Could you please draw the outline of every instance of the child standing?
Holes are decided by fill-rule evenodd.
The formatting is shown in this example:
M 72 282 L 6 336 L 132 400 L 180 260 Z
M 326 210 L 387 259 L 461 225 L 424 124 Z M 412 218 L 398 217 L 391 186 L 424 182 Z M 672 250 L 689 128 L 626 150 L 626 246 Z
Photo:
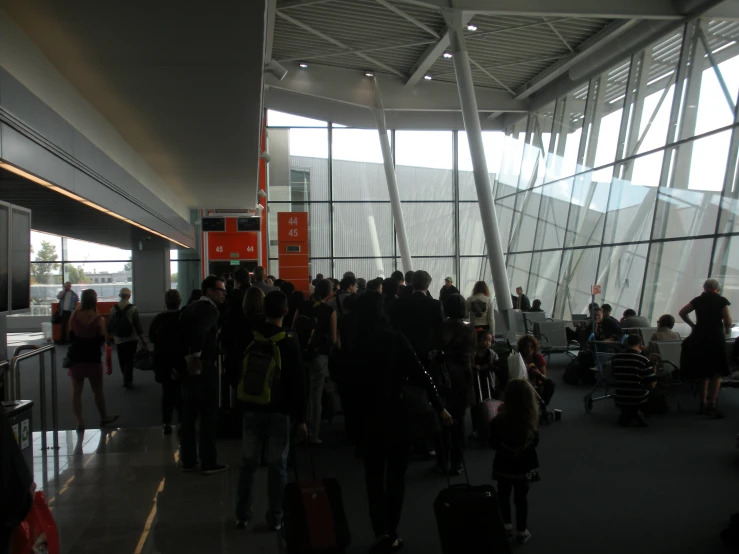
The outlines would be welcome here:
M 488 330 L 482 329 L 477 329 L 476 346 L 475 353 L 472 365 L 473 375 L 473 387 L 475 392 L 475 396 L 472 401 L 473 410 L 471 410 L 472 422 L 472 432 L 469 438 L 475 440 L 478 436 L 478 432 L 474 415 L 474 406 L 482 400 L 490 398 L 497 398 L 495 387 L 495 375 L 494 370 L 498 363 L 498 356 L 491 348 L 494 341 L 492 333 Z M 492 387 L 489 391 L 487 387 Z
M 498 499 L 504 523 L 509 536 L 513 536 L 510 500 L 512 491 L 516 512 L 517 539 L 520 544 L 525 542 L 532 536 L 527 528 L 528 505 L 527 498 L 530 483 L 539 481 L 538 469 L 539 465 L 536 449 L 539 440 L 538 429 L 539 416 L 537 403 L 533 388 L 526 380 L 515 379 L 508 382 L 505 390 L 503 412 L 493 419 L 490 428 L 490 446 L 497 451 L 493 465 L 493 478 L 498 484 Z

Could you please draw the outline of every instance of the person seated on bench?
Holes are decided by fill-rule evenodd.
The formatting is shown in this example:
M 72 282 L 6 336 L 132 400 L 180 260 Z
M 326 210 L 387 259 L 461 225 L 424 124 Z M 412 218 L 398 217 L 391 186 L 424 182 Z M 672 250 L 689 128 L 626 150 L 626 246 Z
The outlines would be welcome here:
M 547 373 L 546 362 L 543 356 L 539 353 L 540 345 L 536 338 L 530 335 L 524 335 L 518 341 L 517 348 L 526 366 L 528 373 L 528 379 L 530 383 L 541 397 L 544 403 L 548 405 L 554 393 L 555 385 L 553 381 L 547 378 Z
M 628 309 L 623 312 L 623 316 L 620 321 L 621 328 L 638 328 L 651 327 L 651 324 L 647 318 L 637 315 L 636 311 L 632 309 Z
M 592 334 L 594 335 L 594 340 L 599 341 L 612 341 L 616 342 L 620 341 L 623 335 L 623 331 L 618 327 L 614 328 L 610 326 L 604 325 L 603 309 L 599 307 L 594 308 L 595 322 L 595 328 L 591 324 L 588 329 L 588 337 Z
M 619 425 L 628 426 L 633 419 L 637 419 L 640 426 L 647 426 L 642 410 L 648 399 L 650 390 L 654 385 L 656 376 L 652 362 L 641 352 L 642 340 L 638 335 L 629 335 L 625 341 L 626 350 L 613 356 L 611 362 L 612 371 L 615 382 L 615 404 L 622 410 L 618 421 Z
M 680 335 L 672 330 L 675 323 L 675 318 L 669 314 L 665 314 L 659 317 L 657 324 L 658 330 L 651 337 L 649 342 L 657 341 L 680 340 Z
M 605 336 L 621 338 L 624 334 L 618 320 L 611 316 L 612 308 L 610 304 L 603 304 L 602 307 L 603 315 L 602 324 Z

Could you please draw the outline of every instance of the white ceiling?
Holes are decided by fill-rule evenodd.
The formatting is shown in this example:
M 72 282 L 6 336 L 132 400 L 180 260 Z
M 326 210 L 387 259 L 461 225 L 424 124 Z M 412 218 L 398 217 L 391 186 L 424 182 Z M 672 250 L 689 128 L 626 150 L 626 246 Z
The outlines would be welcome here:
M 103 2 L 91 0 L 2 0 L 0 4 L 62 74 L 183 200 L 190 207 L 254 208 L 257 187 L 264 37 L 264 1 L 224 2 L 219 9 L 195 2 Z

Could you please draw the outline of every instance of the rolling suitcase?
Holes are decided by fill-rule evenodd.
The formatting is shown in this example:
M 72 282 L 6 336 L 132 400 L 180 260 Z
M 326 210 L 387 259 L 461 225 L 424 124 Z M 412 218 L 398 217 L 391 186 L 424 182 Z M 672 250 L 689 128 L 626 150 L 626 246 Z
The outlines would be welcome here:
M 297 459 L 295 463 L 295 482 L 286 484 L 283 500 L 283 525 L 279 538 L 280 551 L 286 554 L 343 554 L 351 541 L 348 523 L 343 503 L 341 487 L 336 479 L 317 479 L 312 452 L 308 446 L 312 469 L 312 479 L 302 481 L 298 478 Z
M 502 402 L 492 398 L 493 388 L 492 375 L 488 372 L 485 373 L 486 387 L 484 391 L 481 381 L 480 372 L 476 372 L 478 388 L 478 404 L 472 407 L 472 414 L 478 438 L 483 444 L 487 444 L 489 437 L 489 426 L 491 421 L 497 414 Z
M 475 486 L 470 484 L 467 470 L 465 466 L 466 484 L 451 485 L 447 474 L 448 487 L 439 493 L 434 503 L 434 508 L 443 554 L 468 554 L 478 552 L 501 554 L 511 553 L 511 549 L 501 516 L 496 492 L 493 486 L 488 484 Z

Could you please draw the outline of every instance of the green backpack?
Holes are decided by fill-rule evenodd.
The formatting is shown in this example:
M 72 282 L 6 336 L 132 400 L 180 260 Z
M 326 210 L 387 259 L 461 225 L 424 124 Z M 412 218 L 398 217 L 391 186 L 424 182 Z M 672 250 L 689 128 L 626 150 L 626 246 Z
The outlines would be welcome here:
M 237 396 L 240 401 L 264 406 L 277 403 L 280 399 L 281 357 L 278 343 L 288 336 L 286 332 L 277 333 L 267 339 L 260 333 L 254 332 L 254 340 L 247 348 L 243 359 L 242 370 L 242 376 L 237 389 Z

